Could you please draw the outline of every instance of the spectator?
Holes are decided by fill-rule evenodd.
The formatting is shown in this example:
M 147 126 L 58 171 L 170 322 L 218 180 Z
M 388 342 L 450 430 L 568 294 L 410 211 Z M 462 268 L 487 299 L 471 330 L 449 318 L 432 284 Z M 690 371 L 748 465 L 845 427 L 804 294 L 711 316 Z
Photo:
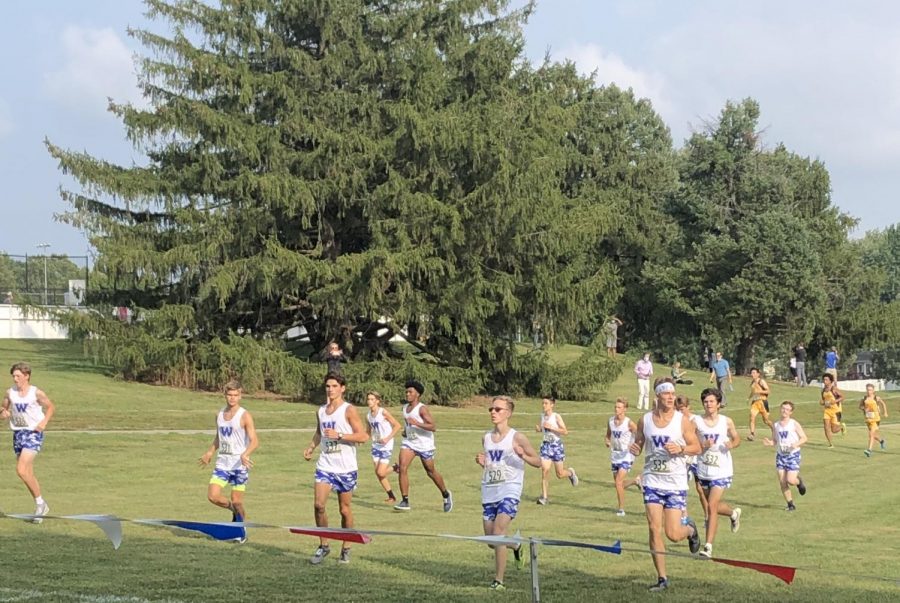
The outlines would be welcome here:
M 329 343 L 325 356 L 325 360 L 328 366 L 328 374 L 340 375 L 342 374 L 341 365 L 346 359 L 342 351 L 337 343 L 333 341 Z
M 12 291 L 8 291 L 5 296 L 3 304 L 12 304 L 13 302 L 13 295 Z
M 807 384 L 807 380 L 805 371 L 806 355 L 806 351 L 802 342 L 800 341 L 794 349 L 794 356 L 796 363 L 796 379 L 798 387 L 805 387 Z
M 643 409 L 650 410 L 650 378 L 653 374 L 653 367 L 650 361 L 650 353 L 644 352 L 642 359 L 638 360 L 634 368 L 634 371 L 637 377 L 639 389 L 638 404 L 638 409 Z
M 609 318 L 605 326 L 607 334 L 606 341 L 606 345 L 608 357 L 615 358 L 617 350 L 617 337 L 618 327 L 622 325 L 622 321 L 614 315 Z
M 835 383 L 837 380 L 837 367 L 840 357 L 835 346 L 832 346 L 830 350 L 825 355 L 825 373 L 833 376 Z
M 692 385 L 693 381 L 685 378 L 687 374 L 687 371 L 681 368 L 680 362 L 676 361 L 673 365 L 671 369 L 671 375 L 676 385 L 677 384 Z
M 723 358 L 721 352 L 715 352 L 716 359 L 712 366 L 712 371 L 710 374 L 710 383 L 715 378 L 716 387 L 722 392 L 721 408 L 727 405 L 724 385 L 726 380 L 733 392 L 733 384 L 732 375 L 729 362 Z

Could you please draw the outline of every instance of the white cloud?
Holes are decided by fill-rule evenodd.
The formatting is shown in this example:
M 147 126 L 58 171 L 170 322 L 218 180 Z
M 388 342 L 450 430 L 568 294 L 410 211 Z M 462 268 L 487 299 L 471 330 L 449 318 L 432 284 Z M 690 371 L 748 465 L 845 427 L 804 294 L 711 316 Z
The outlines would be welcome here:
M 11 112 L 7 103 L 2 99 L 0 99 L 0 140 L 13 132 L 14 126 Z
M 44 75 L 44 90 L 53 99 L 67 106 L 92 113 L 105 112 L 110 98 L 118 102 L 130 102 L 143 106 L 144 102 L 138 88 L 132 52 L 112 28 L 95 29 L 69 25 L 65 28 L 61 37 L 63 57 L 60 68 Z
M 658 74 L 640 70 L 627 64 L 624 59 L 616 54 L 604 50 L 600 45 L 593 43 L 575 44 L 565 47 L 558 53 L 554 53 L 554 60 L 569 59 L 575 63 L 580 72 L 586 75 L 594 73 L 596 82 L 601 85 L 613 83 L 621 89 L 632 89 L 637 97 L 650 99 L 657 111 L 664 114 L 669 107 L 664 94 L 664 79 Z

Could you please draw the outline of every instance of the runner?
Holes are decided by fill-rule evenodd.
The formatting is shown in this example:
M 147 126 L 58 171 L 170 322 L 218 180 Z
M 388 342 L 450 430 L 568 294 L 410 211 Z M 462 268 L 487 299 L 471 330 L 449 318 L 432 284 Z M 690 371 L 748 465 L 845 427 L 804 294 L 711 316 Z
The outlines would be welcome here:
M 881 417 L 888 418 L 888 413 L 886 404 L 883 399 L 876 395 L 874 385 L 866 384 L 866 394 L 859 404 L 859 408 L 863 411 L 868 431 L 868 445 L 864 453 L 866 457 L 870 457 L 876 441 L 878 441 L 882 450 L 886 450 L 885 440 L 881 436 L 879 428 Z
M 536 501 L 541 505 L 546 505 L 548 501 L 548 491 L 550 468 L 554 467 L 557 478 L 561 479 L 567 477 L 573 486 L 577 486 L 579 481 L 576 473 L 573 468 L 566 469 L 564 465 L 565 455 L 565 449 L 561 437 L 568 434 L 567 428 L 561 416 L 555 412 L 556 399 L 551 396 L 544 396 L 542 400 L 543 412 L 540 423 L 536 425 L 535 430 L 543 433 L 543 440 L 540 451 L 542 470 L 542 496 Z
M 771 429 L 772 423 L 769 417 L 769 411 L 768 398 L 770 391 L 768 384 L 762 377 L 758 368 L 754 367 L 750 371 L 751 376 L 750 393 L 750 418 L 749 423 L 750 433 L 747 439 L 752 442 L 755 438 L 756 424 L 757 415 L 761 415 L 765 424 Z
M 423 384 L 415 380 L 411 380 L 406 383 L 406 398 L 408 403 L 403 409 L 405 427 L 399 459 L 399 481 L 402 499 L 393 509 L 401 511 L 408 511 L 412 508 L 409 503 L 409 466 L 417 455 L 426 473 L 441 493 L 443 498 L 443 512 L 451 512 L 453 505 L 452 493 L 446 488 L 442 475 L 436 470 L 434 462 L 435 448 L 434 434 L 436 426 L 429 409 L 419 400 L 425 389 Z
M 832 440 L 832 434 L 840 432 L 843 436 L 846 431 L 846 425 L 842 421 L 842 403 L 844 399 L 844 395 L 840 392 L 831 374 L 826 373 L 822 375 L 823 387 L 821 395 L 820 405 L 823 406 L 823 426 L 828 444 L 828 448 L 834 448 Z
M 327 374 L 324 380 L 326 402 L 317 410 L 317 429 L 310 444 L 304 451 L 304 459 L 310 461 L 315 449 L 321 442 L 322 446 L 316 467 L 314 490 L 314 514 L 317 527 L 328 527 L 326 504 L 331 491 L 335 491 L 338 497 L 342 528 L 352 528 L 354 524 L 351 505 L 353 491 L 357 486 L 358 470 L 356 447 L 368 439 L 355 407 L 344 400 L 346 382 L 343 376 L 336 374 Z M 320 538 L 320 545 L 310 559 L 310 564 L 319 565 L 330 552 L 328 538 Z M 350 544 L 344 541 L 338 562 L 344 564 L 350 563 Z
M 34 461 L 42 446 L 46 427 L 55 412 L 55 406 L 42 390 L 30 384 L 32 369 L 28 363 L 20 362 L 12 365 L 10 371 L 15 385 L 7 390 L 0 409 L 0 418 L 9 420 L 10 427 L 13 432 L 13 449 L 17 458 L 16 469 L 17 474 L 29 491 L 35 502 L 35 509 L 33 523 L 40 524 L 43 516 L 49 514 L 49 507 L 42 496 L 40 485 L 34 473 Z
M 693 520 L 687 518 L 682 522 L 683 512 L 686 508 L 687 482 L 687 472 L 684 456 L 688 454 L 699 454 L 700 448 L 693 423 L 674 408 L 675 387 L 667 377 L 656 385 L 656 408 L 643 416 L 636 433 L 635 440 L 631 445 L 631 454 L 640 455 L 646 445 L 647 451 L 642 479 L 645 507 L 649 530 L 649 544 L 653 561 L 658 577 L 657 583 L 648 588 L 652 592 L 660 592 L 668 588 L 663 530 L 670 541 L 677 543 L 687 538 L 692 555 L 699 551 L 699 532 Z
M 541 460 L 526 437 L 509 426 L 509 420 L 514 410 L 514 401 L 509 396 L 495 396 L 488 411 L 495 428 L 483 435 L 483 451 L 476 454 L 475 461 L 483 468 L 482 487 L 483 527 L 485 535 L 503 536 L 517 513 L 523 487 L 525 463 L 537 468 L 541 466 Z M 505 590 L 504 579 L 508 547 L 513 548 L 517 569 L 525 566 L 520 544 L 515 547 L 508 545 L 494 545 L 495 561 L 495 577 L 489 587 L 494 590 Z
M 626 414 L 628 406 L 626 399 L 619 397 L 615 403 L 615 415 L 609 419 L 605 439 L 606 448 L 610 448 L 611 467 L 614 479 L 618 506 L 616 515 L 621 517 L 625 516 L 624 503 L 625 488 L 634 485 L 640 485 L 640 479 L 626 479 L 634 461 L 634 456 L 629 449 L 638 426 Z
M 249 470 L 253 464 L 250 455 L 258 448 L 258 440 L 252 416 L 241 404 L 242 386 L 240 382 L 233 380 L 225 384 L 224 389 L 226 404 L 216 415 L 216 434 L 211 446 L 199 459 L 199 465 L 204 466 L 209 464 L 213 455 L 217 453 L 215 468 L 208 485 L 208 499 L 212 504 L 232 511 L 232 522 L 243 522 L 247 519 L 244 504 L 244 495 L 249 476 Z M 222 494 L 223 489 L 230 484 L 231 488 L 230 499 Z M 241 543 L 246 542 L 246 530 L 241 528 L 241 537 L 236 540 Z
M 781 420 L 775 423 L 772 429 L 773 435 L 772 439 L 764 438 L 764 445 L 776 447 L 775 463 L 780 487 L 787 505 L 785 510 L 793 512 L 797 509 L 794 504 L 790 486 L 796 486 L 799 494 L 803 496 L 807 492 L 807 488 L 799 474 L 801 459 L 801 448 L 807 441 L 807 437 L 802 427 L 792 416 L 794 405 L 791 401 L 784 401 L 780 407 Z
M 394 445 L 394 438 L 401 429 L 401 425 L 386 409 L 381 406 L 382 397 L 377 391 L 371 391 L 366 394 L 366 399 L 369 410 L 367 417 L 367 432 L 372 440 L 372 458 L 376 476 L 384 489 L 388 497 L 384 502 L 392 504 L 397 503 L 396 498 L 387 476 L 391 469 L 391 458 Z
M 695 421 L 697 428 L 697 435 L 703 452 L 698 458 L 698 482 L 702 486 L 707 501 L 706 518 L 706 543 L 700 552 L 701 556 L 711 558 L 713 545 L 717 531 L 719 515 L 729 517 L 731 522 L 731 530 L 734 534 L 739 530 L 742 511 L 739 507 L 733 508 L 721 500 L 725 490 L 731 487 L 734 473 L 731 450 L 740 446 L 740 438 L 732 419 L 718 413 L 723 399 L 721 393 L 717 388 L 706 388 L 701 394 L 705 413 Z
M 708 505 L 705 492 L 698 479 L 698 459 L 697 455 L 685 455 L 685 462 L 687 469 L 689 480 L 693 479 L 695 489 L 703 511 L 703 516 L 706 517 L 708 513 Z M 700 415 L 693 414 L 690 408 L 690 400 L 686 395 L 678 394 L 675 398 L 675 409 L 680 412 L 692 422 L 693 422 L 696 430 L 698 421 L 701 419 Z M 687 516 L 687 508 L 682 515 Z

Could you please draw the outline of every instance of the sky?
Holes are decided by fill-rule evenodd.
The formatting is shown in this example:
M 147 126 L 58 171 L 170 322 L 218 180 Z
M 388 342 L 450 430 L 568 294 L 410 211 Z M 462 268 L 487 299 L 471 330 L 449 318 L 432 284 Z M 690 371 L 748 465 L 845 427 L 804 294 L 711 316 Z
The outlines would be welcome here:
M 676 145 L 715 119 L 727 101 L 753 97 L 760 103 L 764 146 L 783 144 L 794 153 L 822 160 L 831 175 L 833 204 L 861 221 L 853 236 L 900 222 L 900 204 L 894 199 L 900 180 L 900 3 L 887 1 L 760 0 L 750 3 L 693 0 L 540 0 L 524 31 L 527 59 L 539 64 L 548 54 L 553 61 L 572 60 L 584 74 L 594 73 L 598 86 L 612 82 L 650 100 L 670 128 Z M 143 156 L 127 142 L 122 124 L 107 111 L 108 99 L 141 105 L 134 58 L 147 52 L 127 34 L 128 27 L 163 27 L 144 18 L 145 6 L 138 0 L 35 0 L 21 3 L 0 22 L 0 138 L 0 204 L 6 218 L 0 234 L 0 251 L 18 255 L 42 253 L 38 245 L 50 243 L 49 252 L 85 256 L 89 247 L 82 232 L 53 218 L 68 209 L 58 191 L 74 185 L 48 154 L 44 141 L 128 166 L 143 163 Z

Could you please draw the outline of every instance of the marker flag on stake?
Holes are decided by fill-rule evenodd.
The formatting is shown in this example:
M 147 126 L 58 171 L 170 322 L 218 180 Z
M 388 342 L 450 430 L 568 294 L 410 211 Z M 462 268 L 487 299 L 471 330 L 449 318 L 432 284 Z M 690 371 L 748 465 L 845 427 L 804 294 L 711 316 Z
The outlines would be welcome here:
M 368 534 L 354 530 L 339 528 L 299 527 L 288 527 L 289 532 L 296 534 L 313 536 L 361 544 L 368 544 L 372 539 Z
M 196 522 L 176 520 L 131 520 L 137 523 L 149 525 L 154 525 L 174 527 L 187 530 L 200 532 L 216 540 L 227 541 L 239 540 L 246 536 L 243 522 L 215 523 Z
M 110 515 L 74 515 L 70 516 L 63 516 L 62 519 L 68 519 L 92 522 L 104 532 L 111 542 L 115 550 L 118 550 L 122 542 L 123 537 L 122 526 L 122 521 L 117 517 Z
M 560 546 L 582 548 L 587 548 L 603 552 L 619 555 L 622 553 L 621 541 L 617 540 L 614 544 L 610 546 L 570 541 L 556 540 L 546 540 L 542 539 L 537 541 L 543 545 L 554 546 Z
M 775 576 L 790 585 L 795 578 L 796 568 L 785 566 L 774 565 L 754 562 L 734 560 L 718 558 L 713 558 L 712 561 L 736 567 L 752 569 L 757 571 Z

